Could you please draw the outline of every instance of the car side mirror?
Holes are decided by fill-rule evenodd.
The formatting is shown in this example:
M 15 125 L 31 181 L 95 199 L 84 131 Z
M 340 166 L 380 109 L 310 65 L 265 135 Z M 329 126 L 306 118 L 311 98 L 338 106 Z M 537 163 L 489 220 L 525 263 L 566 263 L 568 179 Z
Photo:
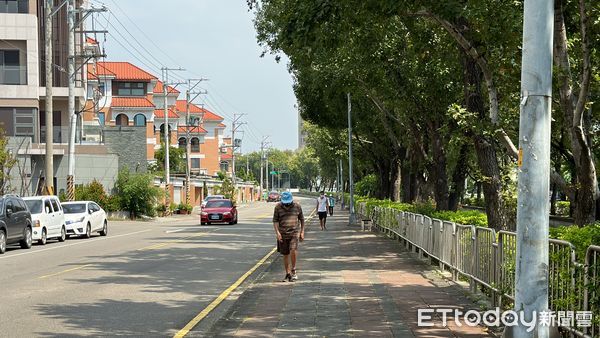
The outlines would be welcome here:
M 93 212 L 93 210 L 89 209 L 88 212 L 90 214 L 94 213 Z
M 7 217 L 9 217 L 13 214 L 13 210 L 12 208 L 8 208 L 7 207 L 6 212 Z

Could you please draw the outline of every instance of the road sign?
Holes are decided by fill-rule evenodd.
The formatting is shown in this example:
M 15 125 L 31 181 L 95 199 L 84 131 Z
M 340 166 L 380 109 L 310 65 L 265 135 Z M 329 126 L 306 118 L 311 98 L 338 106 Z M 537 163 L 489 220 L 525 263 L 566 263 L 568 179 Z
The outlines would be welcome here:
M 271 171 L 270 174 L 272 175 L 276 175 L 279 173 L 276 171 Z

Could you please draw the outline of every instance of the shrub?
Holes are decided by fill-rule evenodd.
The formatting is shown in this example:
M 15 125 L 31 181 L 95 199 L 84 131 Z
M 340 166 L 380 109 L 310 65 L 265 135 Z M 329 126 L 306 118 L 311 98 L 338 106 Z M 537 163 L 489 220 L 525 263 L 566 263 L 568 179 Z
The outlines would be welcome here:
M 154 207 L 162 193 L 161 189 L 154 186 L 152 176 L 148 174 L 136 173 L 131 173 L 126 169 L 119 171 L 118 178 L 116 184 L 116 188 L 120 197 L 122 208 L 132 213 L 134 217 L 141 215 L 155 216 L 155 209 Z
M 97 203 L 104 209 L 106 204 L 107 196 L 104 188 L 101 183 L 94 179 L 92 182 L 86 185 L 80 185 L 75 187 L 75 200 L 86 200 L 93 201 Z
M 365 196 L 371 196 L 377 189 L 377 177 L 373 174 L 371 174 L 364 177 L 358 182 L 357 182 L 355 186 L 355 190 L 358 195 Z
M 570 226 L 565 226 L 550 228 L 550 237 L 553 238 L 567 241 L 571 243 L 575 246 L 578 260 L 582 261 L 584 260 L 587 248 L 591 245 L 596 245 L 600 244 L 600 222 L 591 224 L 580 227 L 574 225 Z
M 105 205 L 103 209 L 108 212 L 113 212 L 121 210 L 121 199 L 119 195 L 112 195 L 107 197 Z
M 183 210 L 189 212 L 190 212 L 194 209 L 193 208 L 190 204 L 186 204 L 182 202 L 182 203 L 179 204 L 177 208 L 179 210 Z
M 567 216 L 567 218 L 570 214 L 570 202 L 568 201 L 557 201 L 556 204 L 556 214 L 560 216 Z
M 487 227 L 487 216 L 486 214 L 476 210 L 460 210 L 458 211 L 439 211 L 432 213 L 431 217 L 436 218 L 442 220 L 450 221 L 458 224 L 467 225 L 471 225 L 483 227 Z

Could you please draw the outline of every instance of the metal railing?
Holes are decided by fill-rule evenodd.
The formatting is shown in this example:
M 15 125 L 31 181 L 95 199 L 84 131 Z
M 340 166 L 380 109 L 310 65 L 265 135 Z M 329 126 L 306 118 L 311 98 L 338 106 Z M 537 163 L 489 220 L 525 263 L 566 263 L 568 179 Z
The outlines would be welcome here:
M 437 264 L 442 269 L 447 269 L 452 272 L 453 279 L 463 278 L 469 281 L 472 291 L 482 291 L 489 295 L 495 305 L 508 308 L 514 303 L 516 254 L 516 233 L 507 231 L 497 232 L 493 229 L 468 225 L 463 225 L 431 218 L 423 215 L 382 207 L 367 207 L 365 203 L 357 203 L 355 209 L 359 218 L 372 220 L 375 227 L 384 233 L 399 240 L 410 250 L 428 258 L 432 264 Z M 594 319 L 591 327 L 565 327 L 572 335 L 580 337 L 594 337 L 600 334 L 600 246 L 589 246 L 584 263 L 577 262 L 574 244 L 561 240 L 549 239 L 549 300 L 550 308 L 555 311 L 591 311 Z

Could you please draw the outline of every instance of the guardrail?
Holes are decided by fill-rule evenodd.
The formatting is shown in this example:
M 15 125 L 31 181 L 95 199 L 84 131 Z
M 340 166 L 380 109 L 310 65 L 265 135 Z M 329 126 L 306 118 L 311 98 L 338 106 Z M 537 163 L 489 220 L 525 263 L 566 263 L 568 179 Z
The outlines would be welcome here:
M 507 231 L 498 231 L 488 228 L 457 224 L 432 218 L 422 215 L 389 208 L 375 207 L 367 207 L 365 203 L 357 203 L 355 207 L 356 213 L 363 219 L 371 219 L 375 227 L 384 233 L 402 242 L 410 250 L 428 258 L 432 264 L 437 264 L 443 270 L 451 270 L 454 281 L 460 278 L 468 280 L 472 291 L 481 291 L 489 295 L 494 305 L 509 308 L 514 303 L 516 254 L 516 233 Z M 589 246 L 584 263 L 577 262 L 574 244 L 561 240 L 549 239 L 549 304 L 552 311 L 585 311 L 593 314 L 592 327 L 563 326 L 565 330 L 578 337 L 595 337 L 600 335 L 600 246 Z

